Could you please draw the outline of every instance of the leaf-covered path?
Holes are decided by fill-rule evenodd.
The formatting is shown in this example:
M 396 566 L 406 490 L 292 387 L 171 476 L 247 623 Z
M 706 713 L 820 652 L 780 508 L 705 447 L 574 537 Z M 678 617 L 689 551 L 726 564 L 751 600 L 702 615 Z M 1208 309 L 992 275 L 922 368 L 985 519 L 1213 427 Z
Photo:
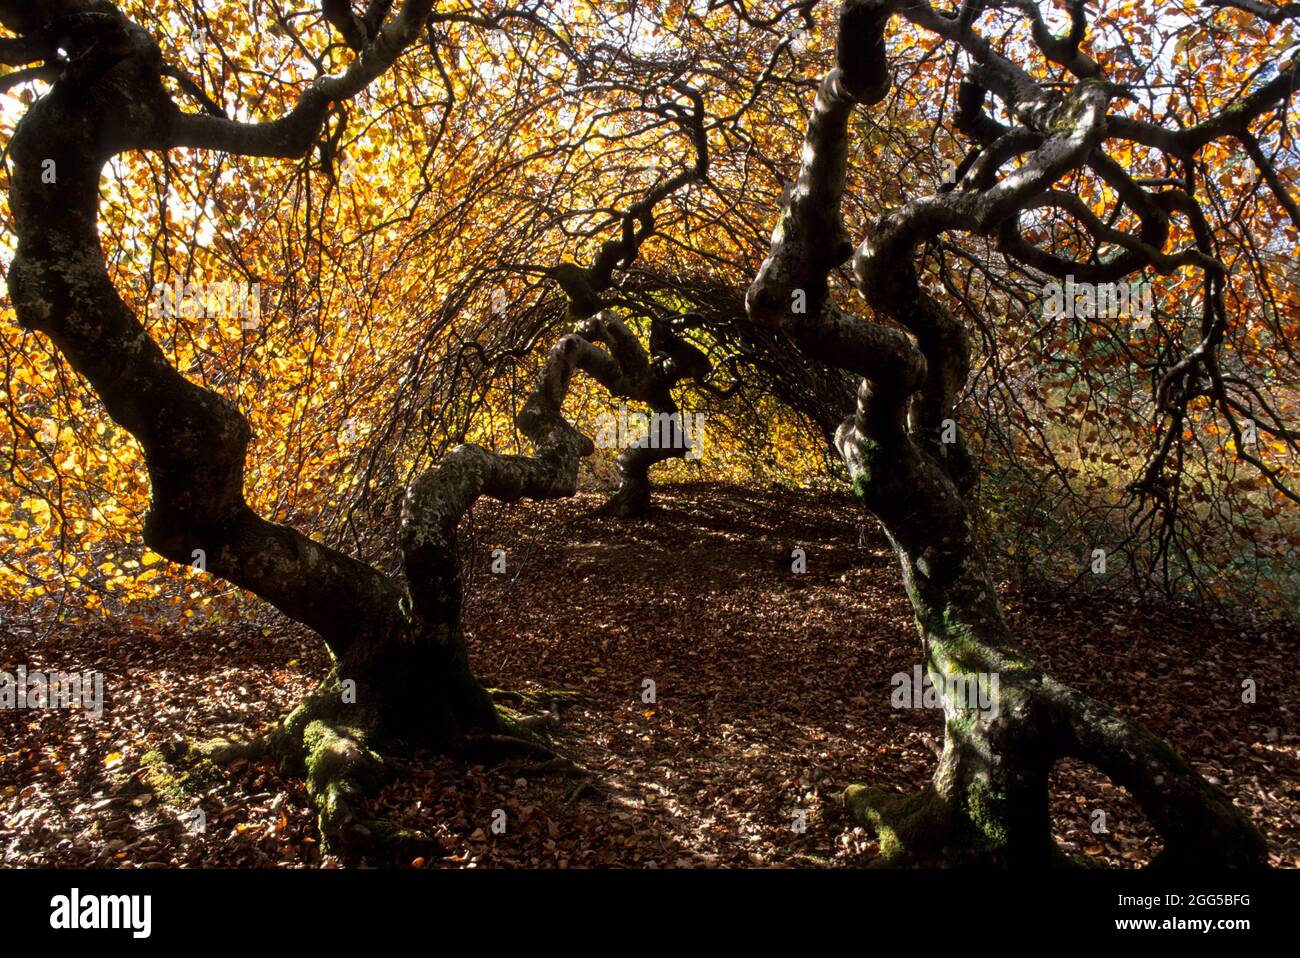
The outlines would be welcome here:
M 510 690 L 568 689 L 582 697 L 561 710 L 554 740 L 589 776 L 548 773 L 525 767 L 469 767 L 432 757 L 372 801 L 373 812 L 435 833 L 443 851 L 415 863 L 427 867 L 559 866 L 706 867 L 863 865 L 876 849 L 839 811 L 834 795 L 852 782 L 882 783 L 912 791 L 928 778 L 941 732 L 940 712 L 891 708 L 891 677 L 920 663 L 911 611 L 886 544 L 845 496 L 693 484 L 658 492 L 661 509 L 646 524 L 590 517 L 598 496 L 539 506 L 481 507 L 463 544 L 469 556 L 467 623 L 474 666 L 486 684 Z M 320 866 L 313 821 L 300 780 L 281 777 L 269 762 L 235 762 L 220 779 L 202 783 L 176 804 L 143 788 L 140 757 L 171 738 L 250 733 L 279 716 L 325 672 L 324 654 L 311 637 L 289 627 L 214 626 L 179 637 L 126 632 L 68 632 L 41 643 L 17 617 L 0 627 L 0 667 L 103 671 L 108 705 L 98 724 L 69 711 L 0 711 L 0 856 L 6 865 Z M 1288 646 L 1297 637 L 1277 626 L 1247 628 L 1181 609 L 1142 609 L 1108 599 L 1032 597 L 1007 587 L 1009 617 L 1030 650 L 1058 677 L 1141 718 L 1251 813 L 1269 838 L 1274 865 L 1300 865 L 1300 739 Z M 1065 763 L 1053 774 L 1053 812 L 1058 840 L 1114 866 L 1147 862 L 1156 839 L 1129 797 L 1086 767 Z M 1240 702 L 1242 679 L 1258 683 L 1258 705 Z M 795 548 L 806 551 L 806 573 L 791 571 Z M 505 573 L 491 572 L 493 549 L 504 551 Z M 1091 831 L 1098 810 L 1105 812 L 1106 834 Z

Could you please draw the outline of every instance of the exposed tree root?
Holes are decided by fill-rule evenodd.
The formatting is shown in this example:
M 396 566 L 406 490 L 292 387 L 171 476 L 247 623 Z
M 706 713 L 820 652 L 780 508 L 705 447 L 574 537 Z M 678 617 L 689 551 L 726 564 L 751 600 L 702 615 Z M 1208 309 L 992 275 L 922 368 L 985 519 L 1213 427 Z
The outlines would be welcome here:
M 1042 867 L 1088 864 L 1061 851 L 1051 836 L 1046 781 L 1053 763 L 1070 756 L 1091 764 L 1129 791 L 1163 839 L 1164 847 L 1150 867 L 1266 868 L 1267 848 L 1261 833 L 1222 790 L 1210 785 L 1167 745 L 1136 722 L 1033 669 L 1024 678 L 1014 677 L 999 706 L 1000 718 L 987 721 L 950 707 L 943 751 L 932 782 L 919 792 L 906 795 L 863 785 L 850 786 L 842 796 L 849 815 L 876 835 L 881 855 L 875 864 L 899 867 L 1023 866 Z
M 501 734 L 494 733 L 473 736 L 467 740 L 464 754 L 468 757 L 482 761 L 493 761 L 520 755 L 528 755 L 535 756 L 543 760 L 549 760 L 556 757 L 557 753 L 542 741 L 521 735 Z
M 253 759 L 266 754 L 266 739 L 240 740 L 222 737 L 199 743 L 180 741 L 168 743 L 141 756 L 140 770 L 137 775 L 140 785 L 160 799 L 173 804 L 181 803 L 187 796 L 199 793 L 208 787 L 222 775 L 224 766 L 239 758 Z
M 875 786 L 851 785 L 843 792 L 843 801 L 851 817 L 875 834 L 880 850 L 879 858 L 871 864 L 899 867 L 952 864 L 951 841 L 953 818 L 936 792 L 929 785 L 921 792 L 907 794 L 895 792 Z
M 490 688 L 486 692 L 497 702 L 509 701 L 522 705 L 527 705 L 552 711 L 589 701 L 587 694 L 579 691 L 562 689 L 513 690 Z
M 533 775 L 569 774 L 582 776 L 594 774 L 566 757 L 557 754 L 552 758 L 532 764 L 519 766 L 504 766 L 502 770 L 510 774 L 523 777 Z
M 379 733 L 372 712 L 344 703 L 335 679 L 325 682 L 269 731 L 251 741 L 222 738 L 200 743 L 179 741 L 144 755 L 139 782 L 160 798 L 175 803 L 210 786 L 225 774 L 225 766 L 238 758 L 274 757 L 283 773 L 302 777 L 317 814 L 322 852 L 374 864 L 400 864 L 446 853 L 437 839 L 423 831 L 363 814 L 364 800 L 409 771 L 413 749 L 429 744 L 399 741 Z M 555 751 L 538 730 L 558 724 L 557 711 L 543 713 L 546 724 L 531 723 L 506 706 L 498 706 L 499 726 L 491 731 L 475 732 L 438 750 L 465 761 L 494 762 L 525 756 L 535 760 L 528 764 L 504 767 L 513 776 L 552 774 L 589 775 L 593 774 Z M 494 697 L 535 705 L 579 701 L 581 694 L 562 690 L 515 692 L 492 690 Z
M 596 796 L 603 797 L 609 794 L 608 788 L 593 777 L 580 782 L 569 795 L 565 798 L 564 803 L 568 805 L 576 804 L 581 798 L 590 793 Z

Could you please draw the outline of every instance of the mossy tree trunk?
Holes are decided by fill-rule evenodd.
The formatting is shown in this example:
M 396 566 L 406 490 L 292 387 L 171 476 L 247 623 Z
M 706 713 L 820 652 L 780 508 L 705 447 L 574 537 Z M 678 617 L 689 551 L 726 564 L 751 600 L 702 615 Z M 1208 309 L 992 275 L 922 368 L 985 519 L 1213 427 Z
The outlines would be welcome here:
M 1062 174 L 1090 162 L 1103 139 L 1111 88 L 1086 76 L 1063 96 L 1044 92 L 1015 65 L 990 53 L 986 41 L 930 9 L 887 0 L 848 0 L 842 6 L 837 64 L 821 85 L 808 125 L 800 173 L 746 302 L 752 319 L 784 334 L 806 355 L 862 376 L 855 413 L 838 429 L 837 444 L 862 504 L 883 526 L 893 546 L 916 617 L 926 671 L 943 695 L 946 738 L 933 778 L 921 792 L 905 796 L 857 785 L 844 793 L 850 811 L 877 832 L 884 861 L 895 864 L 1048 866 L 1063 860 L 1051 836 L 1047 778 L 1058 759 L 1074 756 L 1094 765 L 1132 793 L 1165 841 L 1158 863 L 1257 866 L 1267 861 L 1263 836 L 1220 790 L 1208 784 L 1161 741 L 1111 708 L 1069 689 L 1044 674 L 1010 633 L 974 531 L 973 467 L 955 430 L 955 404 L 970 372 L 970 345 L 963 323 L 921 285 L 914 262 L 918 246 L 950 229 L 987 234 L 1043 195 Z M 839 216 L 849 154 L 849 120 L 856 106 L 879 103 L 892 85 L 885 56 L 885 29 L 896 14 L 965 48 L 980 70 L 962 86 L 957 128 L 984 142 L 961 190 L 920 198 L 880 218 L 856 253 Z M 856 285 L 883 324 L 842 312 L 829 294 L 829 274 L 852 257 Z M 999 91 L 1022 126 L 1014 136 L 982 112 L 987 86 Z M 986 704 L 951 692 L 978 689 L 980 681 L 992 700 Z M 1015 156 L 1022 162 L 1001 180 L 997 169 Z

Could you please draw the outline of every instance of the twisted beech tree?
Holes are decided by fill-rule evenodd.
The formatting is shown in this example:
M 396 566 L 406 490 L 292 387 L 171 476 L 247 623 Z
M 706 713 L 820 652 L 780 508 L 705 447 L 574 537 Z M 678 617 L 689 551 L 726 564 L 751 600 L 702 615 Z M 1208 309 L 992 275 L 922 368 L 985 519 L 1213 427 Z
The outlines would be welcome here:
M 918 794 L 904 796 L 865 786 L 850 787 L 845 798 L 854 815 L 877 831 L 885 858 L 894 861 L 1047 865 L 1059 854 L 1051 835 L 1047 804 L 1048 775 L 1055 761 L 1071 755 L 1092 764 L 1130 791 L 1164 839 L 1158 863 L 1257 866 L 1266 861 L 1263 836 L 1230 800 L 1139 724 L 1045 675 L 1011 634 L 974 534 L 971 465 L 960 442 L 944 443 L 943 427 L 970 372 L 970 345 L 964 325 L 921 280 L 916 264 L 920 248 L 949 231 L 994 236 L 1004 256 L 1054 277 L 1097 283 L 1119 280 L 1141 269 L 1198 271 L 1204 277 L 1201 340 L 1160 382 L 1156 396 L 1162 437 L 1136 489 L 1149 489 L 1180 434 L 1188 402 L 1207 395 L 1238 428 L 1217 354 L 1226 321 L 1223 291 L 1227 280 L 1198 201 L 1192 159 L 1200 147 L 1221 136 L 1248 139 L 1251 122 L 1287 101 L 1300 73 L 1296 62 L 1209 121 L 1166 127 L 1124 117 L 1113 106 L 1127 95 L 1079 48 L 1087 27 L 1084 3 L 1070 3 L 1071 26 L 1064 37 L 1051 34 L 1034 3 L 964 3 L 958 15 L 904 0 L 846 0 L 841 12 L 836 66 L 823 80 L 808 126 L 799 178 L 747 300 L 751 316 L 785 333 L 802 352 L 861 376 L 856 410 L 838 430 L 837 443 L 861 502 L 882 524 L 898 556 L 924 648 L 926 668 L 938 688 L 955 676 L 967 684 L 982 673 L 1000 676 L 994 709 L 979 711 L 945 697 L 945 746 L 931 784 Z M 967 66 L 956 105 L 956 127 L 971 140 L 970 154 L 958 168 L 956 188 L 911 200 L 873 223 L 855 248 L 838 214 L 852 149 L 849 118 L 883 99 L 892 85 L 884 35 L 894 17 L 904 18 L 954 48 Z M 1061 71 L 1050 74 L 1011 61 L 973 28 L 970 13 L 1001 6 L 1030 18 L 1036 52 Z M 1076 260 L 1033 245 L 1020 232 L 1025 214 L 1049 208 L 1067 210 L 1096 241 L 1090 256 Z M 1110 142 L 1132 141 L 1163 153 L 1175 175 L 1153 184 L 1133 178 L 1106 151 Z M 1092 172 L 1112 188 L 1130 229 L 1117 227 L 1121 210 L 1099 215 L 1057 185 L 1080 169 Z M 829 296 L 829 273 L 851 258 L 854 283 L 874 313 L 874 320 L 847 314 Z M 1185 244 L 1168 249 L 1175 217 L 1185 221 Z M 793 297 L 807 296 L 807 313 L 791 311 Z
M 401 514 L 401 548 L 405 585 L 286 526 L 262 519 L 246 504 L 242 482 L 250 429 L 243 414 L 224 398 L 185 379 L 170 363 L 110 282 L 97 230 L 100 170 L 113 156 L 126 151 L 190 147 L 269 157 L 301 157 L 317 144 L 330 108 L 359 94 L 415 41 L 431 17 L 432 0 L 372 4 L 364 16 L 355 16 L 347 4 L 326 5 L 323 12 L 357 55 L 345 72 L 312 82 L 289 113 L 270 123 L 246 123 L 228 120 L 213 103 L 205 115 L 183 113 L 162 86 L 165 69 L 155 40 L 108 2 L 69 0 L 32 7 L 24 2 L 0 4 L 0 22 L 18 36 L 0 43 L 0 60 L 15 66 L 33 63 L 54 83 L 24 116 L 9 148 L 14 164 L 11 201 L 19 244 L 7 280 L 19 323 L 47 335 L 98 394 L 109 414 L 137 438 L 144 451 L 153 493 L 143 537 L 156 552 L 181 564 L 202 553 L 207 570 L 261 596 L 321 635 L 336 663 L 331 678 L 263 741 L 191 747 L 166 757 L 179 763 L 269 748 L 287 761 L 304 766 L 326 840 L 334 846 L 409 849 L 423 837 L 356 818 L 354 797 L 389 773 L 385 753 L 396 747 L 545 749 L 524 723 L 498 708 L 470 671 L 460 622 L 461 590 L 455 527 L 483 494 L 507 502 L 574 495 L 580 459 L 593 451 L 593 442 L 570 425 L 561 412 L 573 373 L 583 370 L 616 395 L 672 410 L 671 385 L 683 376 L 702 376 L 706 371 L 669 324 L 652 341 L 653 360 L 621 320 L 600 310 L 616 264 L 629 264 L 653 228 L 653 206 L 708 166 L 703 140 L 696 165 L 652 191 L 629 213 L 624 234 L 603 246 L 592 268 L 567 265 L 553 272 L 570 297 L 569 318 L 581 327 L 555 344 L 516 425 L 535 448 L 532 457 L 499 455 L 478 446 L 461 445 L 410 485 Z M 648 458 L 625 459 L 626 500 L 646 505 Z M 690 91 L 697 125 L 703 99 Z

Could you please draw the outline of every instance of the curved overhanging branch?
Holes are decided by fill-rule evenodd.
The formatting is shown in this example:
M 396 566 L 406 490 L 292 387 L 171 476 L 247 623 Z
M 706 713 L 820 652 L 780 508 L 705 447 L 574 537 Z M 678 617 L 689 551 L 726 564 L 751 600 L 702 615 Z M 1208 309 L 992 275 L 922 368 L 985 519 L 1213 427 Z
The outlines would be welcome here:
M 68 51 L 68 63 L 50 91 L 31 106 L 9 145 L 14 166 L 10 197 L 18 243 L 7 281 L 20 325 L 46 333 L 73 367 L 90 382 L 111 417 L 137 438 L 143 449 L 152 485 L 152 500 L 144 531 L 146 543 L 169 560 L 201 567 L 259 595 L 320 634 L 337 657 L 359 639 L 389 634 L 400 627 L 400 590 L 385 574 L 290 529 L 257 516 L 243 498 L 243 477 L 250 430 L 245 418 L 228 400 L 187 380 L 174 368 L 118 294 L 108 276 L 98 236 L 99 175 L 111 155 L 128 150 L 193 145 L 276 155 L 305 153 L 322 122 L 326 103 L 353 94 L 389 66 L 415 33 L 430 4 L 427 0 L 409 0 L 342 77 L 317 81 L 290 116 L 270 124 L 234 124 L 218 118 L 181 115 L 161 86 L 162 60 L 154 39 L 106 2 L 44 4 L 45 17 L 0 9 L 0 19 L 30 36 L 57 35 Z M 213 132 L 212 136 L 188 136 L 195 128 Z
M 515 420 L 519 429 L 534 445 L 534 456 L 501 455 L 476 445 L 457 446 L 434 468 L 421 475 L 409 488 L 403 507 L 400 544 L 415 617 L 431 625 L 459 622 L 461 599 L 460 565 L 456 550 L 456 528 L 463 516 L 483 494 L 507 503 L 526 498 L 541 500 L 568 497 L 576 494 L 579 462 L 594 451 L 594 443 L 576 430 L 563 416 L 562 407 L 574 372 L 583 369 L 613 392 L 626 387 L 623 371 L 615 357 L 577 334 L 567 334 L 552 348 L 534 391 Z
M 150 143 L 155 148 L 183 147 L 218 150 L 252 156 L 295 158 L 307 153 L 320 131 L 332 104 L 352 99 L 391 67 L 406 48 L 417 39 L 433 7 L 433 0 L 407 0 L 388 23 L 377 30 L 342 74 L 318 78 L 302 92 L 295 107 L 285 115 L 273 121 L 250 123 L 234 121 L 218 116 L 185 114 L 175 111 L 162 135 L 162 142 Z M 348 30 L 350 44 L 361 39 L 354 30 Z
M 689 106 L 674 102 L 664 102 L 656 111 L 673 119 L 690 140 L 694 155 L 691 163 L 649 191 L 618 217 L 618 236 L 602 244 L 589 267 L 583 267 L 573 263 L 563 263 L 547 270 L 547 274 L 560 285 L 568 298 L 570 317 L 580 321 L 594 315 L 604 308 L 600 296 L 613 285 L 615 270 L 629 268 L 635 260 L 643 244 L 656 233 L 655 206 L 684 187 L 707 179 L 710 163 L 710 154 L 703 96 L 688 84 L 678 81 L 671 84 L 672 91 L 687 99 Z
M 945 231 L 962 231 L 983 235 L 1029 204 L 1067 172 L 1083 165 L 1104 135 L 1110 93 L 1104 84 L 1082 81 L 1069 96 L 1047 114 L 1049 123 L 1058 130 L 1045 138 L 1021 167 L 983 189 L 926 196 L 912 201 L 876 222 L 853 259 L 857 283 L 869 300 L 886 302 L 894 272 L 909 265 L 917 246 L 926 239 Z
M 1253 15 L 1273 24 L 1280 24 L 1292 19 L 1300 19 L 1300 3 L 1292 2 L 1277 4 L 1261 0 L 1205 0 L 1205 4 L 1210 7 L 1234 8 Z

